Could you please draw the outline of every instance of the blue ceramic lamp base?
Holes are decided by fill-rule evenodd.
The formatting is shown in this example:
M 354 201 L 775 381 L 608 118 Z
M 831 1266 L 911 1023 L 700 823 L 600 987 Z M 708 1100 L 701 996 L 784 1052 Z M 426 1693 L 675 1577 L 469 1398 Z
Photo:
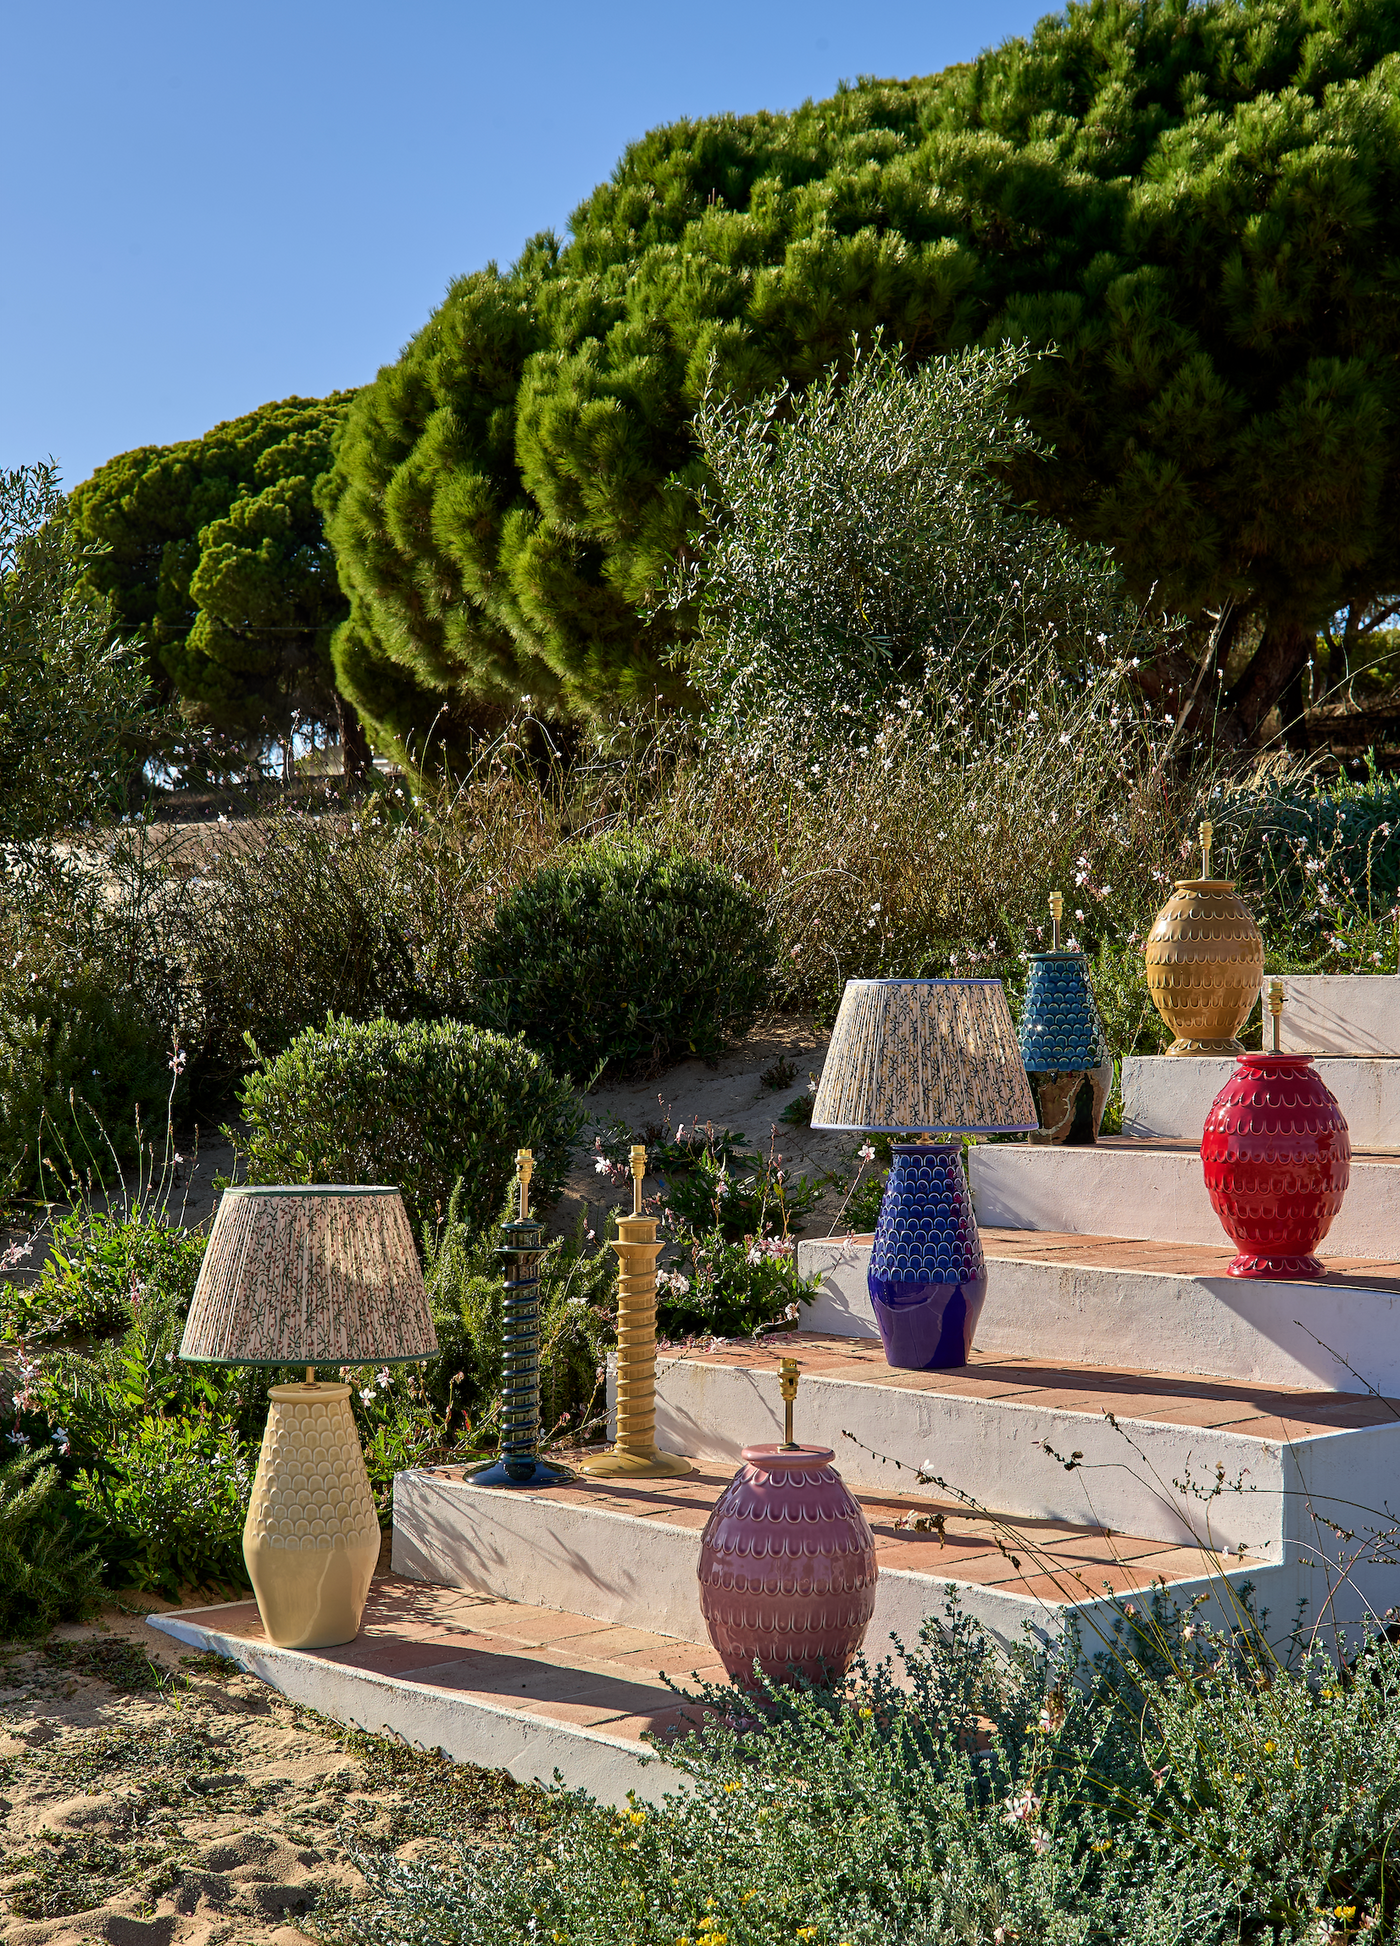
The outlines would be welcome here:
M 987 1272 L 961 1156 L 959 1141 L 892 1145 L 892 1158 L 866 1282 L 889 1366 L 902 1369 L 937 1370 L 966 1364 L 987 1291 Z

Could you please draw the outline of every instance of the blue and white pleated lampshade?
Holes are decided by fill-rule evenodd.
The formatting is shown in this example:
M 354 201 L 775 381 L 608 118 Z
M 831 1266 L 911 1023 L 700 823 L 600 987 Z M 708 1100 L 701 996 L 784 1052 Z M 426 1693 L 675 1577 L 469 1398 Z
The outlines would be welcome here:
M 1059 952 L 1031 955 L 1029 979 L 1017 1035 L 1023 1064 L 1028 1074 L 1089 1072 L 1099 1069 L 1110 1058 L 1107 1041 L 1089 983 L 1086 964 L 1081 953 Z

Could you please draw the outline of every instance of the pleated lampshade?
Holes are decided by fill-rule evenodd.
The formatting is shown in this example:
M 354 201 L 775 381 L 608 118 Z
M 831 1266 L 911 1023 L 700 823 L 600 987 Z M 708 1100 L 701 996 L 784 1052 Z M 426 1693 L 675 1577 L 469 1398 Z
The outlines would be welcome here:
M 436 1352 L 437 1344 L 415 1244 L 397 1187 L 338 1185 L 244 1186 L 224 1191 L 203 1260 L 179 1356 L 195 1362 L 278 1365 L 391 1364 L 425 1359 Z
M 1009 1007 L 999 980 L 902 980 L 847 981 L 813 1106 L 812 1127 L 910 1134 L 1027 1132 L 1039 1126 Z

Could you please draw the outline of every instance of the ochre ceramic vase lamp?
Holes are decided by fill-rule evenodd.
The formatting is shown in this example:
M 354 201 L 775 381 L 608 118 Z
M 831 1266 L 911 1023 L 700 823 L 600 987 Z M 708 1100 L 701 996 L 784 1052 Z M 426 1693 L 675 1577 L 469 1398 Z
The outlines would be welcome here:
M 643 1215 L 641 1189 L 646 1170 L 646 1148 L 640 1144 L 631 1146 L 631 1166 L 634 1184 L 632 1214 L 618 1219 L 618 1236 L 612 1245 L 619 1258 L 616 1438 L 613 1449 L 582 1462 L 580 1473 L 589 1478 L 669 1478 L 691 1473 L 688 1460 L 658 1448 L 655 1442 L 656 1297 L 656 1264 L 663 1246 L 658 1240 L 656 1219 Z
M 796 1677 L 828 1684 L 842 1677 L 862 1644 L 874 1610 L 877 1568 L 873 1537 L 865 1514 L 834 1467 L 832 1448 L 799 1445 L 793 1439 L 793 1411 L 799 1378 L 795 1360 L 782 1360 L 781 1386 L 785 1407 L 785 1440 L 780 1444 L 758 1444 L 743 1448 L 743 1464 L 713 1509 L 702 1535 L 699 1571 L 701 1609 L 710 1638 L 733 1682 L 755 1691 L 754 1663 L 771 1684 L 790 1682 Z
M 268 1639 L 279 1646 L 317 1649 L 355 1638 L 380 1548 L 379 1522 L 350 1405 L 349 1383 L 317 1383 L 315 1367 L 417 1362 L 438 1350 L 413 1238 L 398 1188 L 307 1185 L 230 1187 L 221 1198 L 200 1272 L 179 1355 L 194 1362 L 307 1367 L 304 1382 L 275 1384 L 243 1535 L 243 1553 Z
M 1282 983 L 1270 984 L 1273 1051 L 1241 1054 L 1233 1075 L 1214 1100 L 1206 1118 L 1201 1147 L 1203 1173 L 1210 1200 L 1238 1253 L 1226 1269 L 1230 1276 L 1265 1279 L 1317 1279 L 1325 1273 L 1316 1251 L 1340 1209 L 1349 1183 L 1351 1148 L 1346 1118 L 1307 1055 L 1279 1053 L 1279 1023 L 1283 999 Z
M 1202 877 L 1176 882 L 1174 892 L 1153 923 L 1145 947 L 1147 985 L 1156 1010 L 1176 1037 L 1167 1052 L 1171 1057 L 1244 1053 L 1237 1036 L 1252 1010 L 1263 975 L 1263 944 L 1257 925 L 1235 893 L 1233 882 L 1210 878 L 1211 822 L 1203 821 L 1199 828 L 1202 850 Z
M 1051 893 L 1052 951 L 1030 956 L 1028 982 L 1018 1032 L 1021 1057 L 1030 1082 L 1040 1127 L 1027 1136 L 1031 1144 L 1076 1146 L 1096 1143 L 1113 1081 L 1113 1062 L 1089 982 L 1084 955 L 1060 949 L 1063 895 Z
M 502 1226 L 503 1244 L 496 1250 L 503 1263 L 501 1431 L 498 1456 L 467 1470 L 464 1476 L 474 1487 L 532 1489 L 562 1484 L 574 1478 L 571 1470 L 540 1456 L 540 1263 L 543 1247 L 542 1227 L 529 1213 L 529 1190 L 533 1172 L 533 1151 L 523 1148 L 517 1152 L 518 1209 L 516 1218 Z
M 946 1138 L 892 1144 L 892 1161 L 875 1233 L 867 1285 L 889 1365 L 906 1369 L 941 1369 L 966 1363 L 986 1293 L 987 1273 L 961 1156 L 960 1135 L 1031 1131 L 1037 1127 L 1035 1108 L 1004 992 L 996 980 L 852 980 L 846 984 L 813 1106 L 812 1127 Z

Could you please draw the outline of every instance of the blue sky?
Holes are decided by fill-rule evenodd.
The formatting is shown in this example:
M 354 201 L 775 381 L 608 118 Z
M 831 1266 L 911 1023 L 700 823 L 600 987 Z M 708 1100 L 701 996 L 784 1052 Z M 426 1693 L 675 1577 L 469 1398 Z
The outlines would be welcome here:
M 238 4 L 15 0 L 7 12 L 0 89 L 6 183 L 0 342 L 0 466 L 54 456 L 71 485 L 117 451 L 190 437 L 274 397 L 320 394 L 368 380 L 426 320 L 455 274 L 513 257 L 532 232 L 557 229 L 632 140 L 653 125 L 687 115 L 788 108 L 862 73 L 901 77 L 930 72 L 1030 27 L 1047 8 L 1012 0 L 836 5 L 833 0 L 710 0 L 702 7 L 614 4 L 360 4 L 360 0 L 238 0 Z

